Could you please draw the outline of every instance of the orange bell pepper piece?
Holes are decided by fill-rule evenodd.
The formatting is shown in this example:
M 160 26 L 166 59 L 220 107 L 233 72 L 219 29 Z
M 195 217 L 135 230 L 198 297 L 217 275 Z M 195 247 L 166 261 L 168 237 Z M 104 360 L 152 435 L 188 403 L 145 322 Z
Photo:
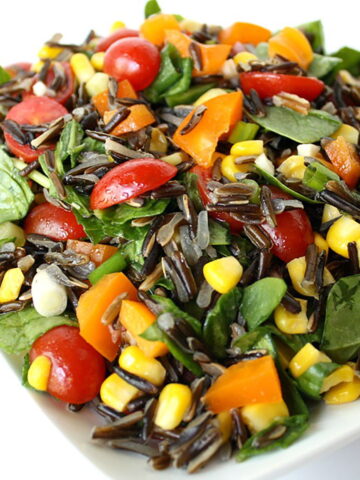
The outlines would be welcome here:
M 298 29 L 290 27 L 286 27 L 269 40 L 269 54 L 271 58 L 277 55 L 281 56 L 291 61 L 297 62 L 301 68 L 307 69 L 312 61 L 314 57 L 311 45 L 304 34 Z
M 72 250 L 77 253 L 81 254 L 88 255 L 91 261 L 95 263 L 96 267 L 100 265 L 117 252 L 118 252 L 118 248 L 113 246 L 102 244 L 94 244 L 87 242 L 77 240 L 73 240 L 69 239 L 66 248 Z
M 140 33 L 142 37 L 154 44 L 161 47 L 164 43 L 165 35 L 165 30 L 176 30 L 180 31 L 180 27 L 178 22 L 173 15 L 163 14 L 156 14 L 158 15 L 153 15 L 146 19 L 140 27 Z
M 346 183 L 351 188 L 355 188 L 359 182 L 360 176 L 360 159 L 354 146 L 345 140 L 343 136 L 338 136 L 336 140 L 330 141 L 324 148 L 336 172 Z
M 110 132 L 112 135 L 119 136 L 123 134 L 131 132 L 135 132 L 155 122 L 155 118 L 148 108 L 144 104 L 131 105 L 133 106 L 128 107 L 131 112 L 128 117 L 121 122 Z M 117 111 L 113 110 L 111 111 L 106 111 L 103 116 L 105 124 L 109 122 L 115 113 Z
M 214 413 L 220 413 L 220 412 L 257 403 L 276 403 L 282 401 L 282 395 L 279 377 L 272 357 L 269 355 L 252 360 L 244 361 L 231 366 L 218 378 L 210 388 L 205 395 L 205 401 L 209 409 Z
M 227 58 L 231 49 L 231 45 L 218 44 L 214 45 L 205 45 L 194 41 L 187 35 L 177 30 L 165 30 L 165 42 L 173 44 L 178 50 L 182 57 L 190 57 L 189 49 L 190 43 L 196 43 L 200 49 L 201 53 L 202 66 L 201 70 L 194 69 L 192 75 L 196 77 L 199 76 L 217 74 Z
M 142 333 L 155 322 L 156 318 L 155 316 L 143 303 L 129 300 L 124 300 L 122 303 L 119 318 L 120 322 L 135 339 L 140 349 L 148 356 L 153 358 L 164 355 L 168 352 L 168 348 L 162 341 L 149 341 L 139 336 Z
M 134 300 L 137 299 L 137 290 L 129 280 L 123 273 L 112 273 L 104 276 L 92 287 L 80 296 L 78 305 L 76 312 L 79 323 L 80 331 L 80 335 L 101 354 L 110 361 L 114 360 L 118 354 L 121 338 L 120 334 L 117 338 L 114 338 L 112 327 L 101 322 L 101 318 L 107 309 L 116 297 L 122 293 L 127 292 L 129 298 Z
M 108 90 L 104 90 L 104 91 L 96 95 L 92 98 L 92 102 L 97 110 L 102 117 L 105 112 L 109 110 L 108 97 Z M 137 95 L 131 84 L 128 80 L 123 80 L 119 82 L 118 87 L 117 94 L 117 98 L 127 98 L 138 99 Z
M 267 42 L 271 35 L 271 31 L 265 28 L 255 24 L 240 22 L 236 22 L 229 27 L 220 31 L 218 38 L 220 43 L 232 45 L 237 42 L 246 43 L 257 45 L 261 42 Z
M 239 91 L 222 95 L 209 100 L 203 104 L 207 109 L 198 124 L 187 134 L 181 135 L 182 130 L 189 122 L 194 112 L 191 112 L 180 124 L 173 137 L 175 144 L 195 159 L 196 163 L 204 167 L 211 167 L 215 158 L 214 154 L 218 141 L 222 135 L 228 133 L 232 126 L 242 118 L 242 108 L 243 94 Z

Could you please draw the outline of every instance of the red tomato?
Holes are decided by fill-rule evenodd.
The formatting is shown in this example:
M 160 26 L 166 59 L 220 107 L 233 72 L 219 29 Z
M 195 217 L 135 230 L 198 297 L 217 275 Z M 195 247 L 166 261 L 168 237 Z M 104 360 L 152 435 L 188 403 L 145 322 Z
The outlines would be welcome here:
M 164 184 L 176 175 L 177 171 L 176 167 L 161 160 L 150 158 L 142 158 L 140 159 L 132 159 L 110 170 L 95 186 L 90 197 L 90 207 L 93 209 L 103 209 L 126 201 L 139 195 L 157 188 Z
M 15 120 L 14 121 L 20 124 L 26 124 L 37 125 L 55 120 L 67 114 L 67 110 L 60 104 L 54 100 L 47 97 L 30 96 L 10 109 L 5 119 Z M 9 133 L 5 132 L 4 134 L 7 145 L 9 149 L 13 154 L 27 162 L 31 162 L 37 159 L 45 150 L 49 149 L 49 146 L 45 148 L 40 148 L 36 150 L 31 148 L 30 144 L 22 145 L 15 140 Z M 55 144 L 51 147 L 55 149 Z
M 65 241 L 69 239 L 78 239 L 86 237 L 86 234 L 82 226 L 78 224 L 75 215 L 71 212 L 55 206 L 49 203 L 45 202 L 33 208 L 26 217 L 24 225 L 25 232 L 28 234 L 34 233 L 44 235 L 57 241 Z
M 311 101 L 318 97 L 324 91 L 324 83 L 316 78 L 262 72 L 245 72 L 240 74 L 241 87 L 244 93 L 248 94 L 251 89 L 255 89 L 259 95 L 261 99 L 267 98 L 280 93 L 283 92 L 294 94 Z
M 12 78 L 16 76 L 18 73 L 23 72 L 29 72 L 31 68 L 32 64 L 27 62 L 17 62 L 19 63 L 12 64 L 6 67 L 5 70 L 10 74 Z
M 73 72 L 68 62 L 61 62 L 60 65 L 63 69 L 65 74 L 66 79 L 64 85 L 56 92 L 56 96 L 51 98 L 56 101 L 64 105 L 74 92 L 75 88 L 75 77 Z M 50 88 L 55 76 L 54 72 L 54 68 L 55 67 L 51 66 L 46 76 L 45 80 L 45 84 Z
M 119 29 L 118 29 L 110 35 L 106 37 L 101 38 L 98 43 L 96 47 L 96 51 L 99 52 L 104 52 L 114 43 L 118 40 L 129 37 L 136 37 L 140 36 L 138 31 L 126 28 L 121 28 Z
M 35 341 L 30 352 L 30 362 L 33 362 L 38 356 L 43 355 L 50 359 L 52 365 L 47 388 L 48 393 L 65 402 L 76 404 L 82 404 L 91 401 L 99 392 L 102 383 L 105 377 L 105 362 L 103 357 L 81 337 L 78 328 L 64 325 L 51 329 Z
M 266 223 L 262 223 L 261 227 L 266 231 L 273 241 L 272 253 L 282 260 L 287 263 L 293 259 L 299 257 L 304 256 L 307 248 L 309 244 L 313 243 L 314 239 L 312 227 L 309 219 L 305 211 L 301 209 L 294 209 L 282 213 L 276 216 L 277 226 L 273 227 Z M 272 198 L 292 199 L 292 197 L 275 187 L 271 186 Z
M 115 78 L 119 81 L 127 79 L 131 83 L 135 90 L 142 90 L 151 84 L 157 75 L 160 67 L 160 55 L 157 47 L 145 39 L 139 38 L 123 38 L 112 44 L 105 53 L 104 64 L 104 72 Z

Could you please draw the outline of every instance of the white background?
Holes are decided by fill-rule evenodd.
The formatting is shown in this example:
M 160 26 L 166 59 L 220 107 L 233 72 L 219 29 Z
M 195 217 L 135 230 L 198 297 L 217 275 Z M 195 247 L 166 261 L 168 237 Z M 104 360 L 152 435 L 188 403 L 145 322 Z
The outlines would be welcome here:
M 1 381 L 0 410 L 0 477 L 9 480 L 27 479 L 46 480 L 70 479 L 103 480 L 107 477 L 92 466 L 85 457 L 80 455 L 42 414 L 38 405 L 30 399 L 26 391 L 21 386 L 19 381 L 0 354 L 0 377 Z M 38 0 L 17 1 L 3 0 L 1 10 L 0 37 L 0 64 L 5 65 L 18 61 L 35 61 L 37 52 L 43 43 L 57 31 L 65 34 L 64 40 L 71 42 L 80 42 L 91 28 L 105 35 L 113 21 L 122 20 L 130 27 L 137 27 L 143 18 L 143 1 L 135 0 L 60 1 Z M 159 0 L 166 13 L 177 13 L 202 22 L 228 25 L 234 21 L 248 21 L 261 24 L 273 30 L 286 25 L 294 25 L 320 18 L 324 21 L 328 48 L 330 52 L 346 44 L 360 49 L 359 26 L 360 5 L 355 1 L 340 2 L 310 1 L 240 1 L 220 0 L 216 1 L 184 0 Z M 283 480 L 323 479 L 334 480 L 342 477 L 351 480 L 359 479 L 360 469 L 360 440 L 334 454 L 316 459 L 278 479 Z M 170 471 L 164 474 L 159 473 L 158 478 L 168 478 Z M 126 478 L 119 471 L 119 479 Z

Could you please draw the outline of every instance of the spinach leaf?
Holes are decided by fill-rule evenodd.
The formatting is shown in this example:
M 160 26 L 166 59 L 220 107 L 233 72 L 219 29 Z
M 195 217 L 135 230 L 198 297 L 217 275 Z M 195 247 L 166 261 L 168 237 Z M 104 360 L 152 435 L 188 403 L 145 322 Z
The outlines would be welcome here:
M 313 76 L 318 78 L 322 78 L 334 70 L 342 61 L 341 59 L 333 56 L 322 55 L 315 53 L 313 60 L 309 67 L 308 72 L 309 76 Z
M 281 387 L 284 400 L 289 410 L 290 415 L 303 415 L 309 418 L 309 410 L 305 402 L 298 389 L 298 386 L 295 380 L 289 376 L 282 366 L 278 362 L 277 367 L 281 383 Z
M 94 212 L 95 216 L 108 226 L 108 232 L 111 226 L 115 229 L 119 226 L 131 220 L 138 218 L 156 215 L 158 215 L 164 212 L 169 203 L 169 199 L 160 199 L 158 200 L 148 200 L 144 206 L 139 208 L 130 206 L 126 204 L 121 204 L 115 207 L 111 207 L 103 210 L 95 210 Z
M 142 246 L 146 235 L 148 231 L 149 227 L 137 228 L 131 227 L 131 221 L 129 224 L 124 224 L 122 227 L 118 227 L 118 236 L 126 239 L 128 242 L 122 246 L 121 251 L 124 255 L 128 262 L 133 264 L 136 263 L 139 265 L 143 265 L 144 261 L 144 258 L 142 254 Z
M 240 353 L 244 353 L 252 348 L 263 336 L 266 332 L 267 332 L 266 327 L 260 327 L 239 337 L 234 341 L 233 345 L 240 350 Z
M 82 145 L 84 146 L 83 152 L 84 151 L 88 151 L 95 152 L 103 154 L 105 154 L 105 146 L 104 142 L 102 142 L 90 137 L 86 137 L 83 141 Z
M 38 314 L 34 308 L 28 308 L 21 311 L 1 315 L 0 320 L 0 348 L 10 354 L 20 354 L 29 350 L 35 340 L 49 330 L 60 325 L 68 325 L 75 326 L 78 324 L 68 316 L 61 316 L 43 317 Z
M 27 388 L 32 388 L 29 383 L 28 380 L 28 373 L 30 366 L 30 357 L 28 352 L 24 357 L 23 362 L 21 373 L 22 385 L 26 387 Z
M 197 184 L 198 180 L 198 176 L 195 174 L 190 172 L 186 172 L 182 177 L 182 181 L 190 198 L 193 203 L 195 208 L 198 212 L 204 209 L 204 208 L 199 192 Z
M 11 75 L 2 67 L 0 65 L 0 85 L 1 85 L 7 82 L 11 79 Z
M 294 416 L 282 418 L 274 422 L 267 428 L 251 436 L 237 454 L 236 459 L 241 462 L 251 457 L 274 450 L 278 448 L 287 448 L 303 434 L 308 427 L 308 420 L 306 415 L 294 415 Z M 261 439 L 274 429 L 277 425 L 282 425 L 286 427 L 286 431 L 283 436 L 278 439 L 266 444 L 265 446 L 261 446 Z
M 341 121 L 336 117 L 324 111 L 318 110 L 311 110 L 306 116 L 284 107 L 271 106 L 266 108 L 266 116 L 262 117 L 251 115 L 252 120 L 264 128 L 300 143 L 313 143 L 319 141 L 321 138 L 330 136 L 341 126 Z
M 81 143 L 84 135 L 84 131 L 80 124 L 74 120 L 67 123 L 61 133 L 59 141 L 57 143 L 55 151 L 55 157 L 56 169 L 59 174 L 62 175 L 65 173 L 63 162 L 70 156 L 70 161 L 71 167 L 75 167 L 77 157 L 82 150 L 84 149 L 84 145 Z
M 287 290 L 287 286 L 283 279 L 268 277 L 257 281 L 251 285 L 247 286 L 244 290 L 243 298 L 241 303 L 240 310 L 250 330 L 253 330 L 268 319 L 276 307 L 278 306 Z
M 148 0 L 145 5 L 144 12 L 145 19 L 155 14 L 161 13 L 161 9 L 157 1 L 158 0 Z
M 206 317 L 203 329 L 203 338 L 208 347 L 216 357 L 221 358 L 226 357 L 226 348 L 229 342 L 231 333 L 230 326 L 236 319 L 238 312 L 242 296 L 242 291 L 236 287 L 227 293 L 220 296 L 213 309 L 209 311 Z
M 354 275 L 342 278 L 334 284 L 329 293 L 326 306 L 325 322 L 321 347 L 335 362 L 344 363 L 356 355 L 360 347 L 360 275 Z
M 336 363 L 324 362 L 320 362 L 312 366 L 296 379 L 299 389 L 309 397 L 315 400 L 320 400 L 321 398 L 320 391 L 322 387 L 324 379 L 340 366 Z
M 296 28 L 298 28 L 307 34 L 311 37 L 311 45 L 313 50 L 317 52 L 323 51 L 325 42 L 323 25 L 320 19 L 315 21 L 309 22 L 301 25 Z
M 269 57 L 269 47 L 267 42 L 261 42 L 256 46 L 255 50 L 255 54 L 259 59 L 260 60 L 264 61 L 268 59 Z
M 229 228 L 227 224 L 223 222 L 219 222 L 209 218 L 210 245 L 216 246 L 217 245 L 229 245 L 231 242 L 231 238 Z
M 190 104 L 194 103 L 201 95 L 215 86 L 215 83 L 206 83 L 208 84 L 191 85 L 187 90 L 177 94 L 173 95 L 169 95 L 168 96 L 166 92 L 165 101 L 169 107 L 173 107 L 177 105 Z
M 82 225 L 85 231 L 87 236 L 93 244 L 99 243 L 106 237 L 104 225 L 100 220 L 93 215 L 89 217 L 84 217 L 79 213 L 75 210 L 72 211 L 75 215 L 78 223 Z
M 340 70 L 347 70 L 355 76 L 360 76 L 360 51 L 353 49 L 349 47 L 344 47 L 331 55 L 340 59 L 343 61 L 335 68 L 334 75 Z

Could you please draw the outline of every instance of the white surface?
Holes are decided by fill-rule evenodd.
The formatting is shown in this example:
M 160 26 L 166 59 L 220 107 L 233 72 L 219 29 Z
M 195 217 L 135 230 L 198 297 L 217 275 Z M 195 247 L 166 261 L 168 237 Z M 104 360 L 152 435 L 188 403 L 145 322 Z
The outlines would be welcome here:
M 137 476 L 145 480 L 176 478 L 185 478 L 184 474 L 174 471 L 152 472 L 140 457 L 118 454 L 92 446 L 88 441 L 90 423 L 85 414 L 66 414 L 59 409 L 59 405 L 43 395 L 30 393 L 21 387 L 19 379 L 13 372 L 4 358 L 0 354 L 1 389 L 0 404 L 1 417 L 0 428 L 0 477 L 9 480 L 27 479 L 46 480 L 70 479 L 103 480 L 111 478 L 131 479 Z M 225 480 L 236 478 L 247 480 L 256 478 L 285 480 L 316 479 L 337 480 L 342 477 L 351 480 L 359 479 L 360 463 L 358 456 L 360 439 L 339 450 L 338 448 L 360 437 L 360 404 L 352 404 L 339 408 L 334 408 L 315 420 L 311 434 L 287 450 L 249 461 L 240 465 L 231 462 L 196 476 L 200 479 L 212 480 L 220 476 Z M 136 0 L 70 1 L 52 2 L 40 0 L 10 2 L 2 2 L 0 36 L 0 64 L 6 65 L 16 61 L 35 60 L 37 51 L 45 40 L 55 32 L 64 32 L 66 41 L 81 41 L 92 27 L 104 35 L 114 20 L 123 20 L 131 27 L 136 27 L 142 19 L 144 1 Z M 245 2 L 225 0 L 218 1 L 182 0 L 159 0 L 165 12 L 182 14 L 188 17 L 209 23 L 229 24 L 236 20 L 255 22 L 274 29 L 287 25 L 294 25 L 319 18 L 323 19 L 326 28 L 328 51 L 334 50 L 344 44 L 360 48 L 358 33 L 358 2 L 352 1 L 332 3 L 324 0 L 293 2 L 288 1 Z M 51 416 L 63 432 L 72 432 L 69 442 L 52 422 Z M 93 459 L 100 469 L 88 460 L 87 456 Z M 279 475 L 285 468 L 286 476 Z M 321 458 L 312 459 L 321 453 Z M 106 472 L 113 472 L 109 478 Z

